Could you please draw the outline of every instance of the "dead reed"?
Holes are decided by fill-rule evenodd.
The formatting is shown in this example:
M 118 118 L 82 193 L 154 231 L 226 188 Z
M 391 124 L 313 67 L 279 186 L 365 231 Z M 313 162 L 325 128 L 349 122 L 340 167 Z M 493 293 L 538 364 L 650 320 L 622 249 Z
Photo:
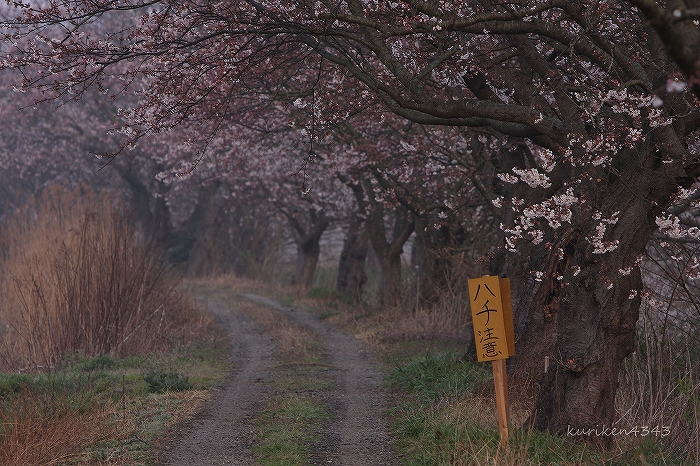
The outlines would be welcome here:
M 697 350 L 690 335 L 667 336 L 668 328 L 655 324 L 658 318 L 647 303 L 640 317 L 638 344 L 638 350 L 629 357 L 622 371 L 620 386 L 617 397 L 618 426 L 627 429 L 637 427 L 644 430 L 645 436 L 660 443 L 666 451 L 696 465 L 700 459 L 700 377 L 697 366 Z M 629 449 L 639 443 L 642 432 L 639 437 L 635 436 L 627 439 L 626 445 Z
M 138 238 L 131 227 L 129 220 L 108 195 L 98 196 L 85 186 L 71 192 L 55 185 L 16 212 L 3 228 L 0 282 L 0 369 L 18 371 L 39 371 L 54 368 L 67 354 L 79 352 L 88 356 L 108 353 L 122 355 L 167 349 L 180 337 L 199 331 L 209 324 L 208 319 L 174 291 L 176 280 L 164 265 L 160 253 L 153 245 Z
M 27 466 L 38 465 L 47 466 L 62 463 L 77 454 L 86 445 L 111 435 L 118 426 L 108 422 L 113 415 L 114 408 L 110 405 L 104 406 L 84 412 L 68 409 L 68 401 L 55 397 L 42 397 L 26 392 L 23 397 L 17 399 L 9 410 L 0 410 L 0 421 L 2 425 L 2 441 L 0 445 L 0 464 L 7 466 Z

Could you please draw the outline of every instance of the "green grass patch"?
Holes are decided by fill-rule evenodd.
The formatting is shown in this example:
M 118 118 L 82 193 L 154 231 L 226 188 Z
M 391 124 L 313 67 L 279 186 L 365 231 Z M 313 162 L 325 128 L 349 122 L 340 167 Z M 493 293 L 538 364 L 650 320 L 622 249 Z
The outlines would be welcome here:
M 391 426 L 395 439 L 395 447 L 402 458 L 402 464 L 413 466 L 429 464 L 433 465 L 530 464 L 560 464 L 546 455 L 537 453 L 531 463 L 521 461 L 528 457 L 519 446 L 520 433 L 511 436 L 511 444 L 516 446 L 509 454 L 499 450 L 499 435 L 494 422 L 490 425 L 479 419 L 489 403 L 495 403 L 489 394 L 492 381 L 489 367 L 465 360 L 453 352 L 433 353 L 394 363 L 388 375 L 387 380 L 394 394 L 394 405 L 390 412 L 392 421 Z M 551 443 L 542 447 L 539 452 L 549 453 L 548 448 L 555 445 Z M 561 445 L 557 445 L 557 451 L 561 451 Z
M 466 392 L 479 393 L 485 391 L 491 381 L 489 372 L 482 366 L 475 363 L 466 361 L 452 351 L 444 353 L 432 353 L 401 362 L 395 361 L 387 376 L 387 381 L 395 395 L 395 402 L 391 412 L 392 421 L 391 426 L 396 439 L 395 444 L 406 465 L 452 465 L 460 460 L 462 445 L 469 444 L 481 445 L 490 448 L 498 448 L 498 431 L 466 423 L 450 422 L 451 410 L 455 409 L 451 402 L 460 400 Z
M 202 346 L 182 347 L 172 354 L 157 354 L 119 358 L 107 355 L 87 358 L 78 354 L 70 355 L 55 372 L 30 374 L 0 373 L 0 456 L 11 458 L 14 439 L 25 430 L 40 439 L 50 435 L 57 438 L 61 418 L 76 419 L 71 430 L 71 452 L 61 451 L 57 440 L 56 455 L 65 459 L 57 463 L 64 465 L 95 463 L 109 460 L 112 465 L 116 457 L 125 464 L 155 465 L 154 445 L 174 420 L 190 409 L 189 405 L 203 399 L 205 390 L 222 384 L 228 372 L 229 363 L 227 352 L 216 348 Z M 194 367 L 197 373 L 209 373 L 206 377 L 189 377 L 188 371 Z M 191 396 L 183 391 L 193 391 Z
M 659 442 L 649 437 L 635 446 L 629 439 L 617 439 L 628 443 L 620 443 L 608 448 L 574 439 L 522 428 L 511 428 L 508 451 L 499 448 L 499 434 L 496 428 L 495 409 L 490 365 L 466 361 L 453 352 L 444 352 L 412 357 L 394 363 L 388 373 L 387 380 L 393 394 L 394 405 L 390 411 L 391 426 L 395 440 L 395 447 L 402 459 L 402 464 L 407 466 L 434 465 L 622 465 L 636 464 L 683 465 L 688 463 L 662 448 Z
M 308 464 L 311 444 L 317 439 L 321 424 L 328 416 L 325 407 L 317 401 L 307 397 L 299 396 L 287 396 L 273 401 L 260 417 L 257 422 L 259 430 L 259 443 L 253 448 L 256 464 L 267 466 L 278 465 L 299 466 Z
M 189 376 L 183 376 L 175 371 L 155 370 L 157 371 L 147 371 L 142 376 L 148 387 L 148 391 L 152 393 L 164 393 L 172 391 L 182 391 L 192 389 L 193 385 L 189 381 Z
M 460 356 L 452 352 L 447 352 L 440 354 L 429 354 L 409 361 L 403 364 L 395 363 L 393 368 L 388 375 L 388 381 L 394 388 L 413 395 L 426 402 L 431 402 L 447 396 L 459 396 L 466 391 L 477 393 L 488 389 L 492 383 L 490 366 L 466 361 Z

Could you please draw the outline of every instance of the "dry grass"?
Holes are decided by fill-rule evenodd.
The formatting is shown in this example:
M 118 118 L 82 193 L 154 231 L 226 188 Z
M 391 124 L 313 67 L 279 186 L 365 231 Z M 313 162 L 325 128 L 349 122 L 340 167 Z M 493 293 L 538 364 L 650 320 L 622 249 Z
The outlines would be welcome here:
M 116 209 L 111 198 L 105 195 L 99 197 L 86 188 L 70 192 L 54 186 L 13 216 L 3 230 L 2 271 L 0 278 L 1 370 L 32 371 L 52 369 L 68 354 L 78 351 L 88 356 L 109 353 L 121 355 L 168 349 L 179 339 L 190 337 L 211 325 L 210 319 L 174 291 L 176 281 L 163 264 L 159 252 L 151 245 L 139 239 L 130 227 L 129 219 Z
M 85 443 L 86 447 L 75 458 L 77 463 L 92 466 L 113 466 L 151 464 L 145 458 L 141 458 L 125 446 L 130 442 L 152 443 L 157 444 L 166 438 L 163 434 L 170 431 L 181 422 L 193 417 L 211 397 L 211 392 L 203 390 L 190 390 L 178 392 L 170 392 L 145 399 L 136 399 L 126 404 L 126 411 L 121 410 L 115 411 L 109 419 L 114 433 L 109 439 L 111 443 L 106 452 L 97 450 L 94 443 Z M 148 426 L 153 417 L 163 417 L 167 419 L 153 430 L 149 430 Z
M 337 324 L 353 326 L 359 338 L 377 349 L 387 349 L 397 342 L 414 340 L 451 342 L 466 345 L 470 343 L 473 336 L 471 328 L 471 314 L 468 302 L 467 278 L 480 275 L 483 267 L 462 251 L 448 248 L 433 252 L 426 260 L 444 265 L 433 276 L 415 275 L 406 279 L 403 284 L 402 302 L 394 309 L 384 309 L 344 306 L 340 318 L 334 318 Z M 427 289 L 431 290 L 436 298 L 435 302 L 424 302 L 420 295 Z
M 15 402 L 9 411 L 0 411 L 0 421 L 2 425 L 2 442 L 0 446 L 0 464 L 7 466 L 47 466 L 61 463 L 75 456 L 87 445 L 114 434 L 119 425 L 109 422 L 116 412 L 112 403 L 83 413 L 70 409 L 65 399 L 43 399 L 28 394 Z
M 692 346 L 689 339 L 663 337 L 664 329 L 653 325 L 654 317 L 643 311 L 641 318 L 641 330 L 639 340 L 639 350 L 628 358 L 621 374 L 621 382 L 617 397 L 618 424 L 623 427 L 632 426 L 644 426 L 668 429 L 668 435 L 662 441 L 665 449 L 685 457 L 689 461 L 700 465 L 700 375 L 697 368 L 697 349 Z M 636 439 L 632 438 L 632 442 L 628 442 L 623 448 L 633 448 Z
M 6 407 L 0 411 L 0 463 L 4 466 L 40 466 L 78 464 L 85 465 L 117 465 L 148 464 L 152 453 L 150 445 L 157 442 L 165 432 L 184 419 L 192 417 L 212 394 L 205 390 L 192 390 L 151 395 L 127 393 L 117 397 L 108 392 L 91 392 L 87 387 L 84 393 L 24 389 L 23 395 L 13 398 L 11 403 L 5 400 Z
M 423 347 L 439 347 L 443 345 L 450 347 L 460 346 L 466 349 L 473 336 L 470 324 L 471 316 L 468 308 L 452 306 L 446 302 L 430 307 L 415 308 L 400 306 L 393 308 L 380 308 L 363 305 L 349 305 L 341 300 L 335 300 L 330 303 L 311 298 L 299 298 L 294 301 L 299 307 L 308 309 L 325 318 L 331 323 L 352 332 L 356 337 L 383 357 L 394 352 L 397 347 L 419 341 Z

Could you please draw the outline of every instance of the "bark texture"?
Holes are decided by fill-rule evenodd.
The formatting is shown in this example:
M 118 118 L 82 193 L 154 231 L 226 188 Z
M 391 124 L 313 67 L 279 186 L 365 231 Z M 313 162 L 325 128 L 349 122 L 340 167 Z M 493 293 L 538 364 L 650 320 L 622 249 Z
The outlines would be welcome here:
M 529 371 L 540 380 L 540 390 L 531 419 L 537 429 L 562 433 L 569 427 L 591 428 L 616 421 L 615 396 L 622 362 L 635 348 L 635 328 L 638 317 L 643 286 L 639 269 L 634 261 L 644 253 L 660 203 L 669 199 L 676 186 L 671 173 L 658 168 L 659 161 L 647 147 L 637 152 L 622 153 L 619 171 L 608 180 L 609 188 L 602 192 L 598 210 L 606 218 L 615 219 L 608 222 L 603 241 L 617 245 L 606 252 L 595 245 L 596 226 L 601 223 L 589 221 L 597 213 L 582 210 L 569 228 L 552 237 L 549 246 L 532 251 L 529 263 L 544 271 L 543 280 L 529 275 L 523 282 L 516 313 L 516 365 Z M 543 374 L 543 358 L 549 355 L 551 362 L 549 371 Z
M 309 212 L 309 221 L 306 227 L 296 218 L 288 218 L 296 234 L 297 256 L 296 270 L 292 280 L 292 285 L 298 287 L 301 293 L 308 291 L 313 285 L 314 276 L 317 265 L 320 252 L 320 246 L 319 242 L 323 233 L 331 221 L 326 217 L 313 211 Z
M 340 256 L 337 283 L 336 287 L 337 291 L 349 297 L 355 302 L 360 302 L 362 298 L 362 288 L 367 279 L 364 269 L 368 246 L 368 238 L 367 233 L 364 227 L 364 223 L 359 213 L 355 213 L 351 218 Z

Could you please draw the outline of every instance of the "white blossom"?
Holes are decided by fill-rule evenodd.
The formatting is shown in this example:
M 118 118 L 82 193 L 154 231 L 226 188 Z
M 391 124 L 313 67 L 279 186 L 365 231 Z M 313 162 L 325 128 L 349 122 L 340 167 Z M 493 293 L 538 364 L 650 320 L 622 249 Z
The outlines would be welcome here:
M 676 239 L 684 237 L 685 233 L 680 223 L 680 219 L 676 216 L 670 215 L 670 214 L 665 217 L 661 216 L 656 216 L 656 223 L 662 232 L 668 236 Z
M 513 167 L 512 171 L 520 177 L 520 179 L 530 186 L 532 188 L 540 187 L 547 188 L 551 187 L 551 183 L 548 176 L 542 173 L 539 173 L 536 168 L 521 170 Z
M 687 83 L 684 81 L 682 81 L 674 79 L 668 79 L 666 85 L 666 92 L 671 93 L 678 92 L 682 92 L 687 87 Z
M 540 230 L 534 230 L 530 232 L 532 239 L 533 244 L 538 244 L 542 243 L 544 235 L 542 231 Z
M 514 184 L 518 182 L 518 178 L 513 175 L 503 173 L 499 173 L 498 175 L 497 173 L 498 178 L 505 182 L 510 184 Z
M 595 220 L 597 216 L 601 220 L 596 227 L 593 235 L 587 237 L 587 239 L 594 247 L 593 254 L 603 254 L 615 250 L 619 244 L 619 240 L 607 241 L 603 240 L 607 229 L 607 225 L 616 224 L 619 218 L 620 211 L 616 211 L 609 219 L 601 218 L 600 213 L 596 212 L 593 217 Z
M 626 276 L 630 274 L 633 269 L 632 265 L 628 267 L 618 269 L 618 273 L 622 276 Z

